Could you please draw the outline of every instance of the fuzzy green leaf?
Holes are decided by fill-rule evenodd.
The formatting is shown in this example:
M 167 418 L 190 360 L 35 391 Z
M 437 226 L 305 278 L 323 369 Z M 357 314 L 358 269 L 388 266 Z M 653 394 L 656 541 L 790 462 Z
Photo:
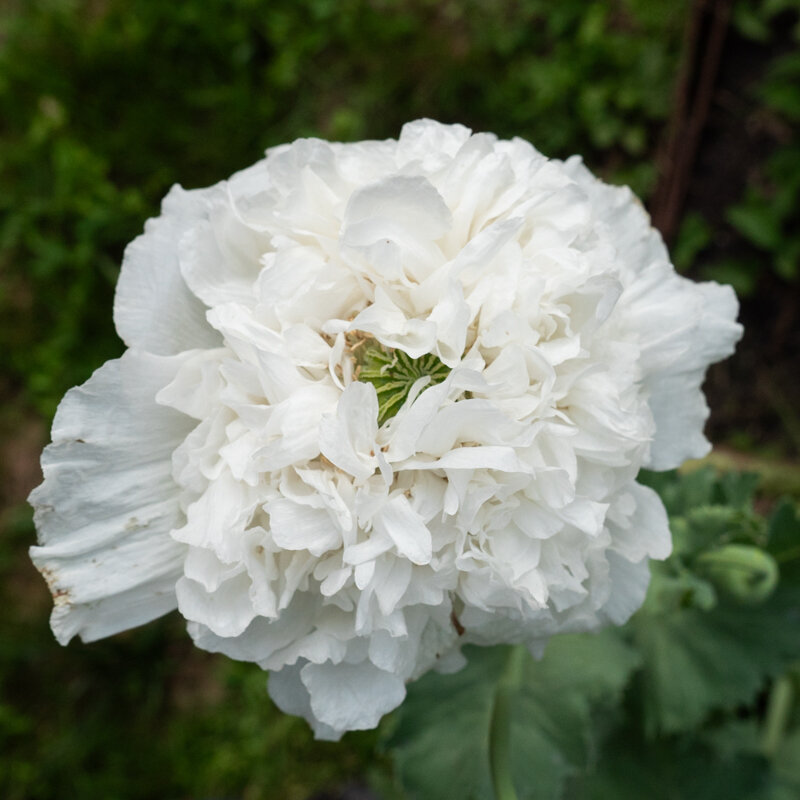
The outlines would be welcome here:
M 640 471 L 637 481 L 654 489 L 660 495 L 670 517 L 685 514 L 687 510 L 712 503 L 717 483 L 717 477 L 713 469 L 705 467 L 680 476 L 676 471 L 658 473 L 644 470 Z
M 630 728 L 619 732 L 607 742 L 596 769 L 588 772 L 570 784 L 565 800 L 677 800 L 777 800 L 773 794 L 775 787 L 767 761 L 756 753 L 744 752 L 724 753 L 698 739 L 689 738 L 661 740 L 656 746 L 643 739 L 638 729 Z
M 644 659 L 641 685 L 645 727 L 649 733 L 686 731 L 700 723 L 715 709 L 730 709 L 751 701 L 763 687 L 768 678 L 781 673 L 794 658 L 800 657 L 800 619 L 796 616 L 797 608 L 785 594 L 779 591 L 766 602 L 754 607 L 730 604 L 720 605 L 709 611 L 687 608 L 664 614 L 640 613 L 631 623 L 634 640 Z
M 787 578 L 800 575 L 800 511 L 792 501 L 785 499 L 776 508 L 769 521 L 768 534 L 768 549 L 776 559 L 781 567 L 782 575 Z
M 751 193 L 742 204 L 728 208 L 726 212 L 726 218 L 731 225 L 750 242 L 759 248 L 769 251 L 776 250 L 780 247 L 781 237 L 780 222 L 776 218 L 767 202 Z

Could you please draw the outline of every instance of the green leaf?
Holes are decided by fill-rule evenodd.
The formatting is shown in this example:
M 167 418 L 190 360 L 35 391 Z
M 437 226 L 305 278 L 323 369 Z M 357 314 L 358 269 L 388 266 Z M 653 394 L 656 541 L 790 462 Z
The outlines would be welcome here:
M 659 614 L 684 608 L 697 608 L 707 611 L 715 607 L 717 603 L 717 595 L 713 585 L 686 568 L 675 558 L 665 563 L 659 562 L 651 563 L 651 582 L 642 612 Z
M 577 635 L 556 637 L 550 644 L 542 662 L 530 661 L 512 725 L 512 740 L 516 745 L 512 752 L 512 764 L 521 800 L 560 796 L 560 786 L 567 775 L 591 763 L 597 748 L 597 726 L 592 724 L 593 711 L 618 703 L 631 674 L 641 663 L 638 654 L 623 642 L 615 630 L 607 630 L 597 635 Z M 559 780 L 553 780 L 553 791 L 548 795 L 544 778 L 555 765 L 563 765 Z
M 767 85 L 763 89 L 762 94 L 767 105 L 776 111 L 795 121 L 800 119 L 800 86 L 784 83 L 776 83 Z
M 775 255 L 775 272 L 782 278 L 787 281 L 794 281 L 800 273 L 800 241 L 788 242 L 785 248 Z
M 762 733 L 758 722 L 753 719 L 732 719 L 703 733 L 703 741 L 711 747 L 719 755 L 725 759 L 734 758 L 744 753 L 755 754 L 760 753 L 762 744 Z
M 768 21 L 747 3 L 740 3 L 735 6 L 733 18 L 733 23 L 740 34 L 747 38 L 760 42 L 767 42 L 770 37 L 770 30 Z
M 755 291 L 760 273 L 763 269 L 763 265 L 760 259 L 738 257 L 740 258 L 725 258 L 703 267 L 701 273 L 704 279 L 730 284 L 739 296 L 749 296 Z
M 772 800 L 772 782 L 768 762 L 758 755 L 745 752 L 723 754 L 700 740 L 693 738 L 662 740 L 654 744 L 644 739 L 636 727 L 621 731 L 607 742 L 596 769 L 585 774 L 571 784 L 566 795 L 567 800 L 702 800 Z
M 792 660 L 800 656 L 800 620 L 791 598 L 779 590 L 766 602 L 756 607 L 721 604 L 707 612 L 696 609 L 682 609 L 664 614 L 638 613 L 630 624 L 634 641 L 644 659 L 640 686 L 645 728 L 649 734 L 686 731 L 703 721 L 712 710 L 733 708 L 751 701 L 769 677 L 780 674 Z
M 492 797 L 488 757 L 488 736 L 494 693 L 508 657 L 507 648 L 491 648 L 486 650 L 466 649 L 470 664 L 456 675 L 430 674 L 410 686 L 406 699 L 397 714 L 398 724 L 388 744 L 392 751 L 399 777 L 413 797 L 459 797 L 465 800 Z
M 743 513 L 725 505 L 702 505 L 688 511 L 685 517 L 672 518 L 672 526 L 675 531 L 674 550 L 676 554 L 693 554 L 703 551 L 720 543 L 733 539 L 746 524 Z M 681 520 L 685 520 L 685 528 L 679 528 L 676 523 Z
M 641 472 L 638 480 L 654 488 L 660 495 L 669 514 L 673 540 L 673 555 L 684 558 L 691 557 L 708 549 L 732 542 L 763 544 L 766 538 L 763 520 L 752 511 L 752 503 L 755 490 L 761 479 L 757 473 L 726 473 L 718 476 L 713 469 L 707 467 L 680 475 L 674 472 L 661 474 Z
M 761 478 L 757 472 L 725 472 L 718 477 L 720 501 L 736 509 L 747 510 L 751 508 L 753 499 Z
M 789 52 L 773 60 L 761 87 L 760 94 L 765 103 L 774 110 L 785 115 L 789 120 L 797 121 L 800 117 L 800 89 L 797 84 L 800 77 L 800 54 L 794 51 Z
M 791 501 L 785 498 L 778 505 L 770 518 L 768 528 L 768 541 L 767 548 L 778 564 L 781 578 L 781 586 L 786 592 L 796 587 L 800 593 L 800 509 Z
M 597 745 L 592 716 L 599 705 L 617 700 L 640 659 L 614 630 L 595 635 L 563 635 L 551 641 L 542 660 L 526 659 L 521 683 L 512 701 L 510 769 L 521 800 L 560 797 L 565 778 L 590 762 Z M 393 752 L 399 777 L 412 798 L 458 797 L 467 800 L 489 800 L 492 796 L 488 751 L 490 722 L 496 693 L 509 659 L 511 647 L 479 648 L 464 648 L 470 664 L 456 675 L 431 674 L 409 687 L 408 695 L 398 714 L 398 724 L 387 745 Z
M 786 735 L 782 736 L 774 753 L 766 753 L 763 727 L 754 720 L 733 720 L 718 728 L 709 732 L 704 738 L 718 754 L 727 760 L 731 760 L 763 755 L 771 761 L 771 773 L 769 800 L 795 800 L 800 794 L 800 729 L 795 728 Z
M 796 729 L 784 739 L 775 757 L 775 770 L 780 782 L 783 793 L 778 797 L 790 799 L 800 797 L 800 729 Z
M 659 473 L 641 470 L 637 479 L 641 483 L 654 489 L 660 495 L 670 517 L 684 514 L 689 510 L 697 507 L 713 504 L 717 480 L 717 475 L 711 467 L 703 467 L 680 475 L 675 471 Z
M 686 215 L 681 225 L 676 242 L 672 250 L 673 261 L 679 271 L 684 272 L 690 268 L 699 254 L 711 243 L 713 232 L 711 227 L 700 213 L 693 212 Z
M 731 225 L 749 241 L 756 246 L 768 251 L 777 250 L 780 246 L 782 237 L 779 219 L 767 202 L 751 194 L 743 203 L 727 209 L 726 216 Z
M 751 701 L 769 677 L 780 674 L 793 658 L 800 656 L 800 517 L 794 504 L 786 500 L 777 507 L 767 526 L 751 509 L 757 478 L 752 475 L 726 475 L 718 479 L 710 469 L 656 480 L 669 511 L 676 552 L 666 563 L 653 565 L 653 579 L 645 606 L 628 626 L 644 658 L 641 685 L 645 728 L 649 733 L 685 731 L 702 722 L 715 709 L 730 709 Z M 740 585 L 742 576 L 729 575 L 729 556 L 755 567 L 764 580 L 760 594 Z M 756 605 L 744 606 L 729 602 L 716 605 L 714 592 L 704 576 L 731 595 L 746 594 Z M 779 586 L 774 586 L 775 564 L 779 571 Z M 773 588 L 775 593 L 764 602 L 760 602 Z M 763 545 L 767 551 L 752 548 L 752 544 Z

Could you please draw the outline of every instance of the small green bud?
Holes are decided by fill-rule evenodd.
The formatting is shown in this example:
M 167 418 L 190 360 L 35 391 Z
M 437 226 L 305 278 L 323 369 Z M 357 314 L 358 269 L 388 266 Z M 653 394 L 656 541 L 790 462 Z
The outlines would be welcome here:
M 757 603 L 766 599 L 774 590 L 778 582 L 779 572 L 777 564 L 770 554 L 755 546 L 738 544 L 731 544 L 703 553 L 694 562 L 695 571 L 712 581 L 719 590 L 744 603 Z

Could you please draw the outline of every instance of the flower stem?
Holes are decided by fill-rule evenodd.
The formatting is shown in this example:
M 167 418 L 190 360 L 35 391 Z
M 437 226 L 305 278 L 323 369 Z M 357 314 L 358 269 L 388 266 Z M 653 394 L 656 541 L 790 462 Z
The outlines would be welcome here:
M 794 696 L 792 681 L 790 675 L 784 675 L 777 679 L 770 693 L 762 738 L 762 751 L 765 756 L 770 759 L 775 756 L 780 745 L 791 713 Z
M 521 684 L 527 651 L 521 644 L 512 648 L 503 674 L 497 688 L 490 722 L 489 739 L 489 756 L 492 781 L 496 800 L 517 800 L 517 795 L 512 781 L 510 752 L 511 736 L 511 714 L 514 695 Z

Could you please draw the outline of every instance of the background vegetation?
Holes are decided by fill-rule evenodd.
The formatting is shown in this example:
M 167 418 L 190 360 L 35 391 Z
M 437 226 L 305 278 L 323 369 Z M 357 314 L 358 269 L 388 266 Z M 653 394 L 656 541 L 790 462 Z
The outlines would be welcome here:
M 629 183 L 646 199 L 656 197 L 670 167 L 663 156 L 687 56 L 690 0 L 192 0 L 5 0 L 0 6 L 0 423 L 3 479 L 0 485 L 0 795 L 5 798 L 295 798 L 356 796 L 367 780 L 385 797 L 445 797 L 449 778 L 424 756 L 436 740 L 478 798 L 486 793 L 480 740 L 469 739 L 470 721 L 484 719 L 506 656 L 501 649 L 473 654 L 474 667 L 443 686 L 454 704 L 421 726 L 419 714 L 439 692 L 435 676 L 415 688 L 405 709 L 376 733 L 348 735 L 339 746 L 314 743 L 304 723 L 280 716 L 268 702 L 261 671 L 195 652 L 175 618 L 90 646 L 57 647 L 47 628 L 50 598 L 25 555 L 34 534 L 24 497 L 37 481 L 36 461 L 61 394 L 123 348 L 111 327 L 111 303 L 122 252 L 174 181 L 190 187 L 209 185 L 258 159 L 266 147 L 309 134 L 342 140 L 396 136 L 403 122 L 423 115 L 528 139 L 551 157 L 582 153 L 589 166 L 608 180 Z M 733 2 L 717 78 L 673 243 L 676 266 L 694 277 L 731 281 L 741 296 L 747 335 L 734 359 L 711 372 L 712 438 L 727 445 L 713 463 L 756 470 L 757 480 L 698 472 L 689 477 L 653 478 L 670 506 L 678 551 L 656 576 L 646 608 L 620 634 L 563 641 L 527 674 L 525 686 L 552 687 L 541 696 L 523 687 L 520 701 L 545 727 L 518 737 L 517 776 L 534 797 L 793 798 L 800 792 L 800 724 L 797 701 L 800 642 L 798 522 L 792 500 L 776 503 L 781 492 L 799 496 L 800 390 L 797 379 L 800 254 L 800 3 L 796 0 Z M 732 553 L 743 559 L 744 588 L 733 586 L 719 563 Z M 605 664 L 601 675 L 578 671 L 571 685 L 558 683 L 566 664 Z M 548 706 L 547 694 L 564 698 L 562 705 Z

